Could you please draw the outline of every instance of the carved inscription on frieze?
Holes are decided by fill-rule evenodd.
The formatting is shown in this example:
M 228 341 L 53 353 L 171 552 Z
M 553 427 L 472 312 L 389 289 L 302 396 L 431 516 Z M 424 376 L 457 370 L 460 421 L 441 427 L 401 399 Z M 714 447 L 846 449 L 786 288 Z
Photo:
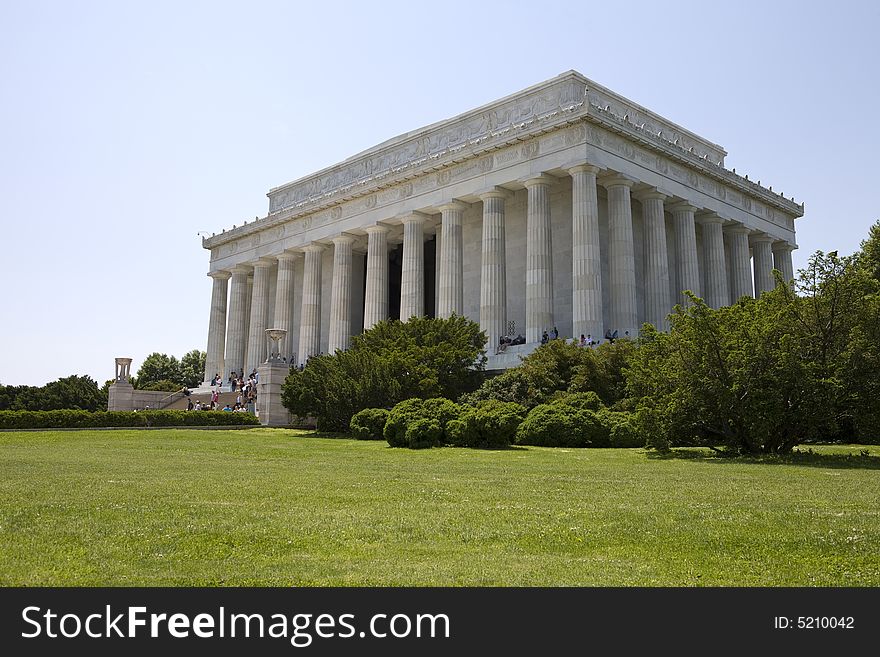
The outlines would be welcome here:
M 503 151 L 495 155 L 496 166 L 498 166 L 516 161 L 520 158 L 519 150 L 515 148 L 511 148 Z
M 340 164 L 331 171 L 300 182 L 270 194 L 270 213 L 333 193 L 342 188 L 354 184 L 370 176 L 391 173 L 431 156 L 471 145 L 505 138 L 503 134 L 505 130 L 520 129 L 527 125 L 556 115 L 564 108 L 569 108 L 584 100 L 585 84 L 579 79 L 562 79 L 547 87 L 536 89 L 522 96 L 510 99 L 492 108 L 452 123 L 439 126 L 429 133 L 400 142 L 381 151 L 368 154 L 357 160 Z

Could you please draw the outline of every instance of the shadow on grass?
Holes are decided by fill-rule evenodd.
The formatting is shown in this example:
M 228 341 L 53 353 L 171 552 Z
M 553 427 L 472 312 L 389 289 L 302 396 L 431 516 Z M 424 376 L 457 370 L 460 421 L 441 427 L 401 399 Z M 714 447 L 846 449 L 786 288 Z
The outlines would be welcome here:
M 480 451 L 488 451 L 492 452 L 499 451 L 509 452 L 514 451 L 528 451 L 528 446 L 513 445 L 493 447 L 460 447 L 452 445 L 443 445 L 438 448 L 470 449 Z M 333 432 L 324 432 L 312 430 L 302 430 L 301 437 L 332 439 L 339 439 L 356 440 L 353 435 Z M 384 440 L 364 440 L 359 442 L 365 442 L 384 443 Z M 390 450 L 399 448 L 392 448 L 389 446 Z
M 669 453 L 659 453 L 652 450 L 647 452 L 648 459 L 657 460 L 687 460 L 718 464 L 745 464 L 790 465 L 813 467 L 829 469 L 857 469 L 880 470 L 880 457 L 864 453 L 856 454 L 821 454 L 808 449 L 804 451 L 796 451 L 786 455 L 767 454 L 731 457 L 718 455 L 701 448 L 675 448 Z

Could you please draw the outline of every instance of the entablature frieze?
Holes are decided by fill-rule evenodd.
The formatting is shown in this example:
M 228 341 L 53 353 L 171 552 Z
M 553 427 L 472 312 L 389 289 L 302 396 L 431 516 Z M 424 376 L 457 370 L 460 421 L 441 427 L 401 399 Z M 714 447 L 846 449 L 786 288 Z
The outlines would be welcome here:
M 766 198 L 767 202 L 780 204 L 784 213 L 801 216 L 803 208 L 723 168 L 725 150 L 572 71 L 531 88 L 459 116 L 387 142 L 334 166 L 270 191 L 270 213 L 266 217 L 203 240 L 206 249 L 330 207 L 336 213 L 340 204 L 362 197 L 375 204 L 396 200 L 394 196 L 406 192 L 406 185 L 399 191 L 399 185 L 436 171 L 440 182 L 450 175 L 449 169 L 473 161 L 469 166 L 491 168 L 517 156 L 508 146 L 522 142 L 523 156 L 535 155 L 527 151 L 540 147 L 534 138 L 543 139 L 545 148 L 562 145 L 565 138 L 562 134 L 540 137 L 549 133 L 557 133 L 567 125 L 587 123 L 623 136 L 632 143 L 663 154 L 684 166 L 725 180 L 730 186 L 742 188 L 742 193 Z M 501 156 L 493 156 L 492 151 L 504 150 Z

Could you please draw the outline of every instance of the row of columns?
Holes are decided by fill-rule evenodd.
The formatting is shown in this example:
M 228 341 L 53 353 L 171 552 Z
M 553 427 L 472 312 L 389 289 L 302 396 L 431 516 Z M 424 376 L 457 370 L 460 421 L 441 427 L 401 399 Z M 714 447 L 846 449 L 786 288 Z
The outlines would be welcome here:
M 676 289 L 691 291 L 716 309 L 752 292 L 751 240 L 754 262 L 754 294 L 774 288 L 773 269 L 779 269 L 785 280 L 792 280 L 791 246 L 764 235 L 750 236 L 750 229 L 740 225 L 725 229 L 723 218 L 712 214 L 697 216 L 698 208 L 683 201 L 666 206 L 669 196 L 654 188 L 635 193 L 643 208 L 644 234 L 645 320 L 662 329 L 674 302 L 687 302 L 685 295 L 670 299 L 670 277 L 674 277 Z M 639 326 L 631 197 L 634 181 L 619 174 L 597 179 L 598 167 L 586 163 L 567 170 L 572 179 L 572 334 L 601 336 L 606 325 L 635 337 Z M 248 372 L 266 359 L 267 300 L 272 259 L 261 259 L 254 264 L 253 288 L 250 292 L 247 267 L 214 273 L 205 380 L 217 372 L 227 373 L 243 363 Z M 539 342 L 543 331 L 553 325 L 553 253 L 550 200 L 551 176 L 542 174 L 522 181 L 527 190 L 526 241 L 526 342 Z M 479 196 L 483 207 L 479 322 L 491 346 L 497 345 L 507 326 L 505 202 L 510 192 L 494 187 Z M 455 201 L 440 206 L 438 315 L 443 318 L 464 313 L 464 285 L 462 220 L 466 204 Z M 424 225 L 429 216 L 414 211 L 403 217 L 403 253 L 401 273 L 400 319 L 424 315 Z M 353 236 L 341 235 L 334 238 L 333 273 L 328 343 L 330 353 L 348 348 L 352 331 L 351 313 Z M 304 247 L 300 336 L 297 354 L 300 363 L 320 352 L 322 268 L 323 245 L 314 243 Z M 368 226 L 364 321 L 365 330 L 389 316 L 388 226 Z M 289 329 L 296 253 L 279 254 L 273 327 Z M 608 199 L 608 242 L 610 317 L 603 318 L 602 259 L 600 251 L 597 182 L 606 188 Z M 676 271 L 670 272 L 668 264 L 665 211 L 672 213 Z M 696 222 L 702 225 L 706 290 L 702 290 L 696 238 Z M 729 247 L 730 283 L 725 248 L 725 233 Z M 227 282 L 231 278 L 232 287 L 227 314 Z

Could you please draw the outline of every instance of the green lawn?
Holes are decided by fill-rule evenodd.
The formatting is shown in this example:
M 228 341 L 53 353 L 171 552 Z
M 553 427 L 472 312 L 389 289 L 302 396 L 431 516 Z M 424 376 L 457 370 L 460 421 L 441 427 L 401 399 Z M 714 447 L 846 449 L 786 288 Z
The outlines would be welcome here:
M 535 448 L 488 451 L 449 448 L 420 451 L 389 449 L 386 444 L 314 437 L 297 431 L 259 429 L 244 431 L 202 431 L 196 430 L 0 433 L 0 585 L 725 585 L 880 586 L 880 447 L 865 457 L 860 446 L 812 448 L 820 453 L 771 462 L 717 460 L 697 451 L 685 451 L 672 458 L 658 458 L 642 450 L 575 450 Z

